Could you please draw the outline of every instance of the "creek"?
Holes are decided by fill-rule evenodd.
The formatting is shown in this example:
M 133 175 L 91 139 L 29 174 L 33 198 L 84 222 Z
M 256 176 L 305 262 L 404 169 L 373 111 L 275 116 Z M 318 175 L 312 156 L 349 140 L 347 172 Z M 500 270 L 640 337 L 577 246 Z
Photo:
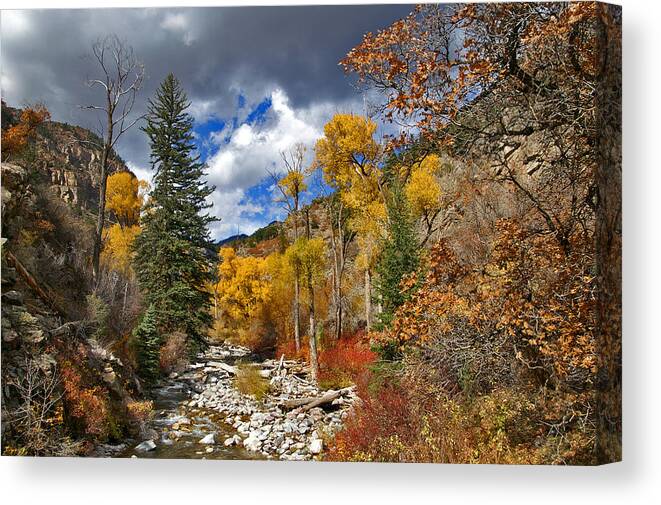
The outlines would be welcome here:
M 154 415 L 144 429 L 142 440 L 127 440 L 123 445 L 99 447 L 99 455 L 107 456 L 170 459 L 218 459 L 229 460 L 266 459 L 299 460 L 320 459 L 325 445 L 341 427 L 357 397 L 352 387 L 336 391 L 322 391 L 310 381 L 307 366 L 297 361 L 273 360 L 254 355 L 246 348 L 223 345 L 212 346 L 183 372 L 173 374 L 151 391 Z M 235 376 L 240 367 L 254 367 L 268 385 L 268 394 L 258 401 L 253 395 L 241 393 L 236 387 Z M 322 397 L 330 392 L 333 399 L 320 404 L 310 404 L 310 400 Z

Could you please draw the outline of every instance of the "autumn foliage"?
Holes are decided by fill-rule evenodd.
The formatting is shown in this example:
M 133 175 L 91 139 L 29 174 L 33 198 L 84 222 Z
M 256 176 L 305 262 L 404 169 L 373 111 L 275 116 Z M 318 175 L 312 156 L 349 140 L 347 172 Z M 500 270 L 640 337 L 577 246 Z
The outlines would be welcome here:
M 355 383 L 358 379 L 377 359 L 377 355 L 371 348 L 371 344 L 364 333 L 359 332 L 354 335 L 344 336 L 330 347 L 322 350 L 319 356 L 320 371 L 319 380 L 321 385 L 330 388 L 341 388 Z
M 612 154 L 619 146 L 619 96 L 620 34 L 619 11 L 590 2 L 563 4 L 510 3 L 418 6 L 408 17 L 364 38 L 340 63 L 365 86 L 384 92 L 387 97 L 380 111 L 385 119 L 412 127 L 390 142 L 403 161 L 399 174 L 421 235 L 434 238 L 419 270 L 399 285 L 414 294 L 398 308 L 389 329 L 371 335 L 375 345 L 401 357 L 401 369 L 383 383 L 376 368 L 368 380 L 381 386 L 361 387 L 363 402 L 339 439 L 331 458 L 359 460 L 516 463 L 592 464 L 620 458 L 619 400 L 620 332 L 618 299 L 619 243 L 618 212 L 622 202 L 608 188 L 617 186 L 621 167 Z M 434 157 L 448 153 L 452 161 L 447 166 Z M 604 129 L 612 133 L 606 138 L 595 133 Z M 597 199 L 597 192 L 609 201 L 605 204 Z
M 33 107 L 27 107 L 22 110 L 20 116 L 18 123 L 7 128 L 3 128 L 2 137 L 2 154 L 5 161 L 23 152 L 27 146 L 29 141 L 33 137 L 38 126 L 50 119 L 50 114 L 44 105 L 39 104 Z

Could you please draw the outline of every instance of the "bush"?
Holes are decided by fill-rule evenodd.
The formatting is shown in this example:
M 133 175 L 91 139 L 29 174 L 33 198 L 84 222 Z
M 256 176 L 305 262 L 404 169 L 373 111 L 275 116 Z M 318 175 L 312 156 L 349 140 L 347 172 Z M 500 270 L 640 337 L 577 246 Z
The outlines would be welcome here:
M 377 356 L 370 348 L 369 344 L 359 335 L 341 338 L 333 347 L 321 351 L 319 358 L 320 369 L 319 378 L 319 385 L 325 389 L 333 389 L 346 387 L 354 383 L 359 375 L 374 362 Z
M 58 456 L 74 456 L 80 449 L 80 444 L 73 441 L 64 434 L 61 382 L 61 376 L 56 366 L 46 369 L 35 360 L 26 357 L 19 374 L 5 381 L 5 391 L 15 390 L 18 403 L 11 406 L 3 400 L 3 455 Z M 11 436 L 6 435 L 11 431 Z
M 174 332 L 166 335 L 164 345 L 160 348 L 159 361 L 160 369 L 163 373 L 167 374 L 184 370 L 188 363 L 187 339 L 185 334 L 180 332 Z
M 128 418 L 132 425 L 134 432 L 140 436 L 144 433 L 148 423 L 153 417 L 153 401 L 132 401 L 127 404 L 126 407 Z
M 91 294 L 86 297 L 87 305 L 87 322 L 92 327 L 93 331 L 92 337 L 96 339 L 99 342 L 104 342 L 108 332 L 108 320 L 110 312 L 108 305 L 100 297 L 95 294 Z
M 102 440 L 107 438 L 111 433 L 108 390 L 100 386 L 87 386 L 80 371 L 70 361 L 64 361 L 61 372 L 66 410 L 69 416 L 75 420 L 83 433 Z
M 259 401 L 263 400 L 263 399 L 270 390 L 269 382 L 261 376 L 258 369 L 251 365 L 245 364 L 239 364 L 235 380 L 235 386 L 241 393 L 254 396 Z

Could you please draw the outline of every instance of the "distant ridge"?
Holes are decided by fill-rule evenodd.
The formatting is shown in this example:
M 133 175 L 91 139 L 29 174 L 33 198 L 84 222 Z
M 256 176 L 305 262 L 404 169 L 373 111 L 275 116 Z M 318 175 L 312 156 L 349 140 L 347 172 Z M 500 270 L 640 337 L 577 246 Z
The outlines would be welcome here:
M 254 231 L 253 233 L 249 235 L 242 233 L 236 234 L 218 241 L 215 244 L 217 248 L 230 245 L 236 246 L 245 245 L 251 247 L 264 240 L 272 239 L 278 235 L 281 222 L 277 220 L 274 220 L 267 225 Z
M 216 242 L 217 247 L 221 247 L 229 243 L 249 238 L 249 235 L 247 235 L 242 233 L 240 234 L 236 234 Z

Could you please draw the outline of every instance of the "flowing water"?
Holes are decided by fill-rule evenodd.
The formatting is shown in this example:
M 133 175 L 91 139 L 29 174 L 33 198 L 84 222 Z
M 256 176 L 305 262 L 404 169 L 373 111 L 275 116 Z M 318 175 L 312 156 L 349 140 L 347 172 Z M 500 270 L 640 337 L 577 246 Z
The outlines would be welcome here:
M 190 397 L 190 389 L 187 384 L 179 382 L 171 382 L 152 391 L 155 416 L 150 425 L 158 434 L 159 438 L 155 439 L 156 448 L 150 451 L 140 451 L 135 449 L 137 442 L 130 444 L 130 448 L 118 455 L 122 457 L 128 457 L 170 459 L 214 459 L 227 460 L 250 459 L 264 459 L 260 453 L 250 452 L 239 446 L 224 447 L 223 440 L 236 434 L 236 430 L 224 422 L 224 415 L 209 409 L 188 408 L 186 404 Z M 198 443 L 204 436 L 214 433 L 216 444 L 207 445 Z

